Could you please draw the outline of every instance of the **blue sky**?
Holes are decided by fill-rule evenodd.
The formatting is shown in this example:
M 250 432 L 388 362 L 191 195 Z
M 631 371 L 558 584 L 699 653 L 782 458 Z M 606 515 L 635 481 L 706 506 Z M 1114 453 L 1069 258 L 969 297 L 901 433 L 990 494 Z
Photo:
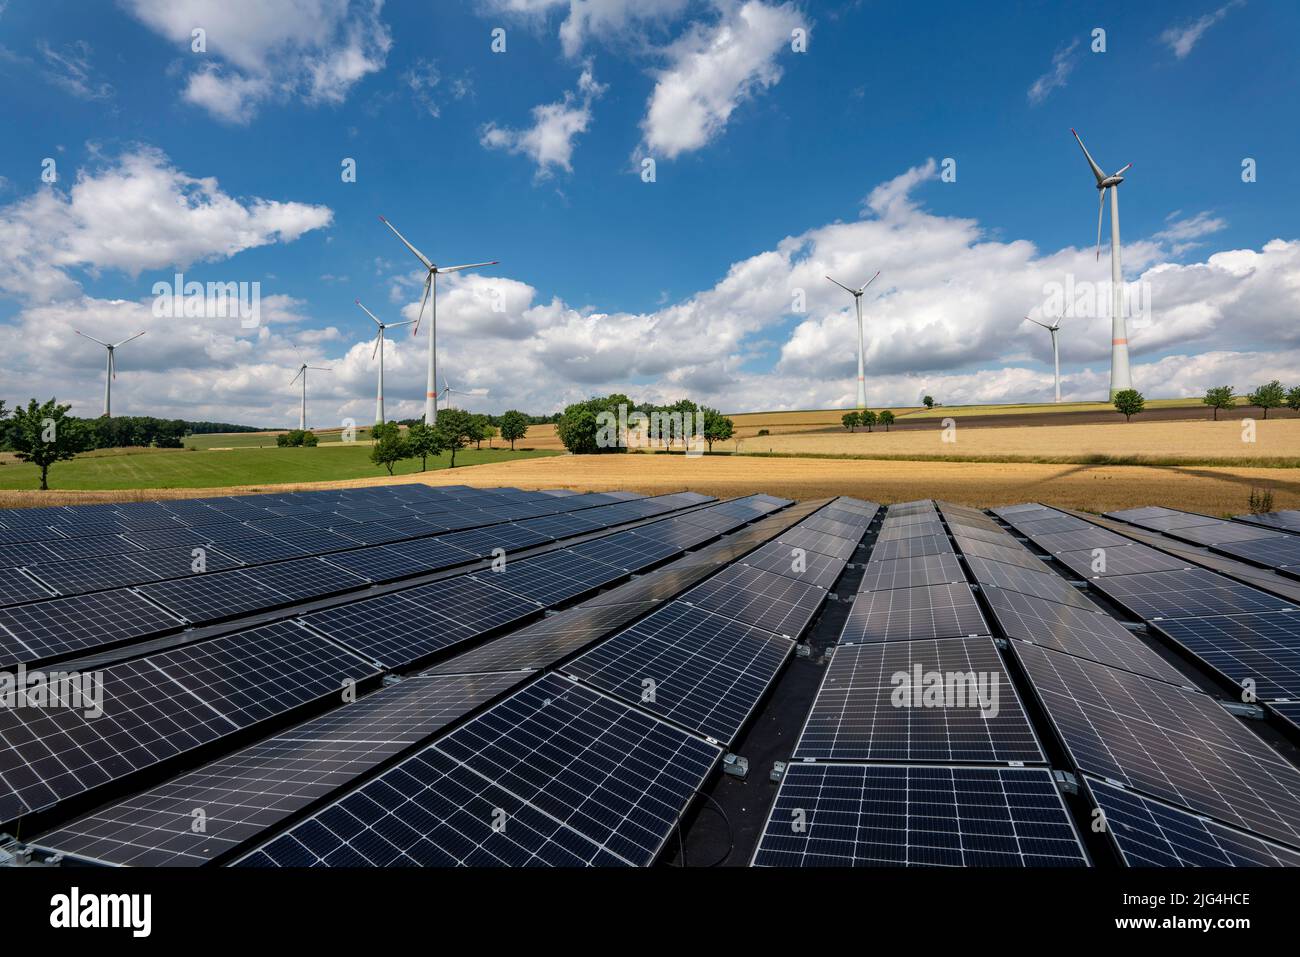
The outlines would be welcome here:
M 435 4 L 286 0 L 266 23 L 237 2 L 128 0 L 115 4 L 13 0 L 0 6 L 0 235 L 28 252 L 0 251 L 0 321 L 33 351 L 0 359 L 10 401 L 54 382 L 84 412 L 97 401 L 99 356 L 65 342 L 66 325 L 121 338 L 147 324 L 133 370 L 123 349 L 120 409 L 275 424 L 288 421 L 296 401 L 283 384 L 300 354 L 337 366 L 312 403 L 321 425 L 373 407 L 369 330 L 354 297 L 384 316 L 414 315 L 420 291 L 412 260 L 375 218 L 382 213 L 437 262 L 503 261 L 440 298 L 440 356 L 456 383 L 490 390 L 483 407 L 548 411 L 587 393 L 624 386 L 650 398 L 689 394 L 730 409 L 847 405 L 853 389 L 848 299 L 817 277 L 834 267 L 856 282 L 883 270 L 868 309 L 872 403 L 907 403 L 925 389 L 958 401 L 1046 398 L 1048 346 L 1019 322 L 1054 275 L 1094 279 L 1095 190 L 1068 128 L 1077 126 L 1103 167 L 1135 166 L 1120 193 L 1127 279 L 1151 278 L 1150 323 L 1133 331 L 1135 376 L 1149 394 L 1196 389 L 1268 370 L 1295 371 L 1297 153 L 1295 40 L 1300 10 L 1291 2 L 1008 5 L 996 16 L 985 5 L 704 0 L 608 0 L 594 13 L 579 0 L 442 0 Z M 188 280 L 259 281 L 272 319 L 252 333 L 209 321 L 163 326 L 144 316 L 152 284 L 182 268 Z M 1063 335 L 1067 396 L 1104 397 L 1109 322 L 1085 316 Z M 422 345 L 390 344 L 390 411 L 413 415 L 423 391 Z M 187 26 L 209 24 L 207 53 L 190 52 Z M 863 206 L 871 191 L 894 180 L 899 202 Z M 956 160 L 956 182 L 940 182 L 926 161 Z M 475 312 L 492 290 L 504 290 L 505 314 Z M 181 196 L 175 235 L 154 220 Z M 790 50 L 789 26 L 808 30 L 807 52 Z M 656 182 L 641 181 L 637 158 L 655 156 Z M 791 312 L 791 289 L 807 287 L 808 311 Z M 40 182 L 43 158 L 57 160 L 59 182 Z M 340 181 L 342 158 L 357 160 L 357 182 Z M 1242 158 L 1257 160 L 1257 182 L 1241 182 Z M 506 53 L 491 52 L 493 28 L 506 29 Z M 1096 27 L 1105 30 L 1106 52 L 1091 52 Z M 102 189 L 79 197 L 78 177 Z M 535 121 L 549 104 L 554 128 Z

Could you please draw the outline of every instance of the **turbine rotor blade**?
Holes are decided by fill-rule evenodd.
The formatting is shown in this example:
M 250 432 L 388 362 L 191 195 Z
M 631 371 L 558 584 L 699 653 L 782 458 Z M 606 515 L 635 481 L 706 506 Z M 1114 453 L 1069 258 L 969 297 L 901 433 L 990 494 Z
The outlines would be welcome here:
M 1072 127 L 1071 132 L 1074 136 L 1079 144 L 1096 179 L 1099 184 L 1105 180 L 1106 176 L 1098 165 L 1091 156 L 1078 133 Z
M 372 361 L 374 360 L 381 345 L 383 340 L 383 326 L 381 325 L 375 340 L 375 346 L 372 352 Z
M 424 292 L 419 313 L 415 322 L 412 335 L 414 337 L 418 335 L 420 325 L 425 307 L 429 298 L 434 273 L 432 270 L 427 277 L 424 286 Z
M 385 324 L 383 323 L 374 316 L 359 300 L 354 300 L 357 305 L 382 329 Z
M 855 296 L 858 295 L 858 291 L 851 288 L 833 279 L 832 277 L 826 276 L 825 278 L 846 291 Z
M 397 237 L 425 266 L 428 270 L 433 270 L 437 267 L 417 249 L 389 222 L 382 216 L 378 217 Z
M 488 262 L 484 262 L 446 267 L 434 267 L 436 272 L 441 273 L 448 273 L 494 265 L 499 264 L 499 261 L 492 261 Z
M 114 381 L 116 378 L 116 365 L 114 352 L 110 349 L 108 363 L 111 377 Z
M 80 336 L 108 348 L 110 344 L 97 339 L 79 331 L 80 330 L 74 330 L 75 333 Z
M 1100 251 L 1100 242 L 1101 238 L 1106 196 L 1108 189 L 1099 190 L 1099 211 L 1097 235 L 1096 260 L 1099 261 Z
M 859 295 L 860 294 L 865 291 L 866 288 L 871 285 L 880 274 L 880 271 L 877 271 L 858 291 Z
M 1123 174 L 1127 171 L 1132 168 L 1133 164 L 1129 163 L 1112 175 L 1115 176 L 1119 176 Z
M 114 344 L 112 348 L 117 348 L 146 334 L 146 331 L 142 331 L 135 335 Z

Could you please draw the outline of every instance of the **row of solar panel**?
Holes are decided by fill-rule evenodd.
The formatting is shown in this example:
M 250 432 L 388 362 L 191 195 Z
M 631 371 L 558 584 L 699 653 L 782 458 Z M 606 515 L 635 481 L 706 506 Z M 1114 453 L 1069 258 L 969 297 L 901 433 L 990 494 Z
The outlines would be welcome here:
M 1208 695 L 1187 686 L 1167 664 L 1145 653 L 1135 655 L 1140 640 L 1129 633 L 1126 650 L 1117 631 L 1107 646 L 1060 648 L 1052 641 L 1013 640 L 1012 645 L 1047 716 L 1105 818 L 1106 830 L 1124 860 L 1132 864 L 1153 862 L 1203 865 L 1300 863 L 1300 772 Z M 1087 522 L 1036 504 L 995 509 L 1007 522 L 1044 548 L 1069 548 L 1081 541 L 1098 542 L 1099 563 L 1115 548 L 1140 548 L 1138 560 L 1148 560 L 1146 545 L 1114 545 Z M 1124 574 L 1100 574 L 1089 583 L 1112 596 L 1146 593 L 1179 613 L 1177 589 L 1165 596 L 1161 584 L 1141 581 L 1186 573 L 1181 572 L 1135 572 Z M 1208 589 L 1227 587 L 1205 582 Z
M 707 499 L 687 493 L 586 508 L 583 516 L 549 516 L 549 527 L 526 527 L 526 522 L 504 523 L 445 536 L 424 538 L 392 545 L 360 547 L 350 552 L 298 559 L 250 568 L 213 570 L 166 582 L 43 601 L 0 609 L 0 666 L 39 663 L 85 650 L 134 641 L 197 624 L 215 622 L 476 561 L 498 548 L 511 551 L 607 528 L 608 524 L 660 514 Z M 640 559 L 618 553 L 632 548 L 625 540 L 604 538 L 587 543 L 584 554 L 630 570 Z M 636 539 L 642 554 L 666 553 L 673 546 Z M 691 529 L 702 519 L 689 519 Z M 569 518 L 581 524 L 564 524 Z
M 869 504 L 839 500 L 752 553 L 765 563 L 784 551 L 785 565 L 774 570 L 742 565 L 730 567 L 516 693 L 483 715 L 246 855 L 240 863 L 258 866 L 295 866 L 543 864 L 647 865 L 656 857 L 722 755 L 722 746 L 734 739 L 789 654 L 815 609 L 802 589 L 826 590 L 802 580 L 809 570 L 799 555 L 816 545 L 842 569 L 841 544 L 818 538 L 831 521 L 860 538 L 875 511 Z M 817 563 L 819 576 L 828 574 L 825 563 Z
M 1045 866 L 1087 863 L 1085 854 L 1048 769 L 1043 752 L 972 593 L 941 516 L 931 502 L 890 506 L 839 643 L 797 742 L 752 862 L 759 866 L 1018 865 Z M 988 520 L 977 513 L 950 517 L 953 534 L 982 534 Z
M 523 681 L 525 672 L 488 674 L 431 674 L 400 682 L 152 790 L 76 820 L 36 842 L 50 850 L 113 864 L 195 864 L 218 858 L 290 814 L 327 795 Z M 548 577 L 528 572 L 565 551 L 508 563 L 498 586 L 469 575 L 386 595 L 410 604 L 381 610 L 367 600 L 306 617 L 303 622 L 360 653 L 362 658 L 409 664 L 432 651 L 538 612 L 542 605 L 507 589 Z M 637 532 L 675 538 L 687 519 L 705 519 L 705 527 L 731 528 L 759 517 L 786 502 L 758 497 L 726 503 L 640 528 Z M 529 829 L 532 812 L 522 808 L 511 833 Z M 571 596 L 569 589 L 537 595 L 545 603 L 562 601 Z M 195 808 L 202 808 L 208 825 L 197 833 L 191 826 Z M 609 579 L 604 575 L 583 579 L 585 590 L 599 587 Z M 588 700 L 580 705 L 590 719 L 601 710 Z M 612 742 L 630 726 L 610 730 Z M 547 696 L 573 702 L 573 693 Z M 505 838 L 492 846 L 510 847 Z M 574 573 L 591 572 L 586 564 Z
M 1265 527 L 1300 533 L 1300 510 L 1292 510 L 1234 516 L 1237 520 Z
M 1148 507 L 1107 513 L 1109 517 L 1194 544 L 1206 546 L 1217 552 L 1268 568 L 1277 570 L 1291 577 L 1300 578 L 1300 537 L 1293 530 L 1281 531 L 1270 529 L 1258 523 L 1250 524 L 1160 507 Z

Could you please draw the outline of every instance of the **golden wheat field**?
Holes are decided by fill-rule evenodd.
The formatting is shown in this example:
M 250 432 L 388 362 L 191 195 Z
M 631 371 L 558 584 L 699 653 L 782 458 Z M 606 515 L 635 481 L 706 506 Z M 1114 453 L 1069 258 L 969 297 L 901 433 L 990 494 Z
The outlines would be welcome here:
M 769 452 L 804 455 L 971 456 L 997 456 L 1048 459 L 1094 456 L 1145 457 L 1156 460 L 1214 461 L 1228 459 L 1300 459 L 1300 419 L 1255 421 L 1253 441 L 1242 441 L 1247 429 L 1240 421 L 1121 422 L 1106 424 L 980 428 L 956 426 L 946 431 L 937 420 L 932 429 L 886 432 L 878 427 L 873 431 L 774 435 L 741 440 L 740 451 L 751 453 Z
M 630 490 L 650 494 L 689 489 L 724 497 L 763 491 L 799 500 L 845 494 L 887 503 L 931 496 L 981 508 L 1030 500 L 1100 512 L 1146 504 L 1161 504 L 1221 515 L 1242 513 L 1252 489 L 1270 489 L 1277 509 L 1300 507 L 1300 474 L 1290 469 L 1235 467 L 1159 467 L 779 458 L 728 456 L 689 458 L 679 455 L 615 454 L 537 458 L 398 477 L 397 481 L 424 481 L 432 485 L 461 484 L 484 487 L 565 488 L 580 490 Z M 0 492 L 0 506 L 118 501 L 383 484 L 396 480 L 384 478 L 295 485 L 154 491 L 146 489 L 111 492 Z

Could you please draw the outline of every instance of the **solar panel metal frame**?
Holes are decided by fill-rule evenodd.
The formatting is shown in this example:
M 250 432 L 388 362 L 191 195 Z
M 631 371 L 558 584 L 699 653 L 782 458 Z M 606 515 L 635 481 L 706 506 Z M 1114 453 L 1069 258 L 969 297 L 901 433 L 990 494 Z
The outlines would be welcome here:
M 966 576 L 956 555 L 950 552 L 892 560 L 873 560 L 867 563 L 864 574 L 859 584 L 858 591 L 881 591 L 935 584 L 966 583 Z
M 968 584 L 964 583 L 932 585 L 886 591 L 862 592 L 857 595 L 840 635 L 839 644 L 847 644 L 988 636 L 991 632 Z

